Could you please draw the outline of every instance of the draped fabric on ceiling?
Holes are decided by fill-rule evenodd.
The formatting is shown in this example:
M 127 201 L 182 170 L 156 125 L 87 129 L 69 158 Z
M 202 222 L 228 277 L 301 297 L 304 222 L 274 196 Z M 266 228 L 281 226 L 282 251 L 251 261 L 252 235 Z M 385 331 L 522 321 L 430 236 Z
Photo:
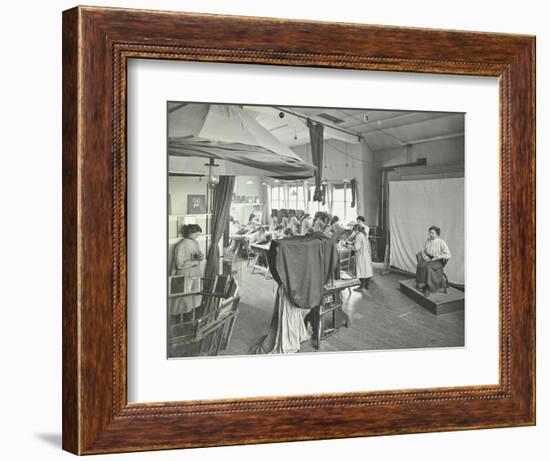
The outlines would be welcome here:
M 199 157 L 219 159 L 266 171 L 266 176 L 284 179 L 303 179 L 311 177 L 315 174 L 314 166 L 305 162 L 287 146 L 283 144 L 244 110 L 240 106 L 232 105 L 190 103 L 173 111 L 168 114 L 168 145 L 169 155 L 187 157 Z
M 228 221 L 232 197 L 235 181 L 235 176 L 220 176 L 219 183 L 215 186 L 213 194 L 213 204 L 211 234 L 211 244 L 209 249 L 205 273 L 205 278 L 214 278 L 219 272 L 219 260 L 220 258 L 218 244 L 223 235 L 226 222 Z
M 322 169 L 323 165 L 324 127 L 322 124 L 312 122 L 310 119 L 307 123 L 309 130 L 312 160 L 313 164 L 316 168 L 315 181 L 315 190 L 313 198 L 313 201 L 321 201 L 324 203 L 325 199 L 321 184 Z

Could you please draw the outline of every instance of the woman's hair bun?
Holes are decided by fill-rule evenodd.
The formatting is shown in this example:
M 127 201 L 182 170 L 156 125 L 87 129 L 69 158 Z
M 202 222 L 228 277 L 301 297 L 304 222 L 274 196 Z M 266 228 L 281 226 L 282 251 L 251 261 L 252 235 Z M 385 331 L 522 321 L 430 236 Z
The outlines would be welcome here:
M 195 224 L 183 224 L 181 228 L 181 232 L 183 236 L 183 237 L 187 237 L 191 234 L 199 232 L 202 232 L 202 228 L 199 225 Z

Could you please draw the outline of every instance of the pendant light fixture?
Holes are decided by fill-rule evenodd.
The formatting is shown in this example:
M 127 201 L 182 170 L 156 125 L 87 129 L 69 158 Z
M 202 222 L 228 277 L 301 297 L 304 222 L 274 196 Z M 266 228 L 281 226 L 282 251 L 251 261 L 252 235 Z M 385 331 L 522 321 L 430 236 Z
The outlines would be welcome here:
M 207 181 L 208 185 L 212 188 L 216 186 L 219 182 L 219 177 L 215 175 L 214 168 L 220 165 L 214 163 L 214 159 L 210 158 L 209 164 L 205 164 L 205 166 L 208 166 L 208 172 Z

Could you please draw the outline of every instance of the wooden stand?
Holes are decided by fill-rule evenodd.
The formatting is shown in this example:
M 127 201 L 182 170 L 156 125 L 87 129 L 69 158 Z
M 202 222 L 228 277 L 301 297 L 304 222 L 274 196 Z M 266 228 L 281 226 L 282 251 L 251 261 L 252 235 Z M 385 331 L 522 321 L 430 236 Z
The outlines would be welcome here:
M 316 349 L 320 351 L 321 341 L 336 333 L 342 325 L 347 328 L 350 324 L 350 317 L 342 310 L 342 299 L 341 292 L 346 289 L 360 285 L 359 279 L 348 279 L 335 281 L 325 287 L 321 304 L 310 311 L 304 319 L 306 323 L 311 323 L 313 329 L 315 345 Z

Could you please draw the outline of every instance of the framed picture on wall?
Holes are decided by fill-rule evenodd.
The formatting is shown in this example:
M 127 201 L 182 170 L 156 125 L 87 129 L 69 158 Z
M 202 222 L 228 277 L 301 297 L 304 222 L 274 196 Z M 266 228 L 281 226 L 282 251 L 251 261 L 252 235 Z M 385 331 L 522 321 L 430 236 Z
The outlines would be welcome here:
M 535 40 L 528 36 L 99 8 L 77 7 L 63 13 L 63 449 L 86 454 L 531 425 L 535 423 Z M 238 226 L 228 235 L 231 201 L 246 217 L 255 214 L 259 225 Z M 280 345 L 270 353 L 248 354 L 251 343 Z M 307 336 L 299 353 L 286 349 L 294 333 Z M 267 329 L 273 322 L 289 325 L 288 336 Z M 174 225 L 189 224 L 183 239 L 174 239 Z M 166 214 L 186 206 L 189 221 Z M 267 328 L 261 331 L 246 327 L 246 318 Z M 376 257 L 370 256 L 369 237 L 376 240 Z M 191 185 L 190 177 L 200 178 L 200 189 Z M 209 187 L 209 215 L 203 187 Z M 168 188 L 172 172 L 178 187 Z M 378 330 L 364 335 L 366 324 Z M 263 184 L 258 193 L 246 186 Z
M 202 214 L 206 213 L 206 195 L 202 194 L 197 195 L 195 194 L 189 194 L 187 197 L 187 208 L 188 214 Z

